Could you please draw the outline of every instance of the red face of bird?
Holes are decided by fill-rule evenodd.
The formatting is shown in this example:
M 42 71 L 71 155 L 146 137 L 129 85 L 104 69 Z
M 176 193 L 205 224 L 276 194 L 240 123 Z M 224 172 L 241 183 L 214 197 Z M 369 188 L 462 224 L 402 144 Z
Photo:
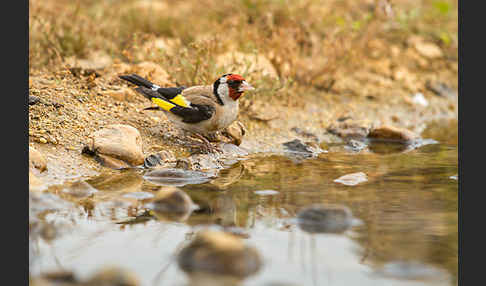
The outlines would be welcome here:
M 221 87 L 227 86 L 228 90 L 228 94 L 230 98 L 236 101 L 244 92 L 250 90 L 254 90 L 255 88 L 248 83 L 241 75 L 235 74 L 225 74 L 227 75 L 223 75 L 219 80 L 219 83 Z

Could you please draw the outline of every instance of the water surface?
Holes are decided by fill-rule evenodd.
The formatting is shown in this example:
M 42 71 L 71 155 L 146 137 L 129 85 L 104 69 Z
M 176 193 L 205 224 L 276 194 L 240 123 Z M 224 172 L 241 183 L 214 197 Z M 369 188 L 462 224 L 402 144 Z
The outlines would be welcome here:
M 243 281 L 241 285 L 457 285 L 458 243 L 458 182 L 457 124 L 453 122 L 448 124 L 433 124 L 421 135 L 439 142 L 410 150 L 387 144 L 370 146 L 369 151 L 353 152 L 338 144 L 330 147 L 333 151 L 322 153 L 316 158 L 300 159 L 274 154 L 259 154 L 250 156 L 219 173 L 218 177 L 205 183 L 180 186 L 200 208 L 180 221 L 168 220 L 145 213 L 142 203 L 164 185 L 146 180 L 140 171 L 127 171 L 91 179 L 86 182 L 98 190 L 94 195 L 95 203 L 89 203 L 64 191 L 62 187 L 50 188 L 51 206 L 38 211 L 46 201 L 31 202 L 32 220 L 55 225 L 57 230 L 52 236 L 30 234 L 30 273 L 34 276 L 47 272 L 62 269 L 73 271 L 81 279 L 88 277 L 103 266 L 114 265 L 135 272 L 144 285 L 187 285 L 189 280 L 175 263 L 174 254 L 200 228 L 211 227 L 237 231 L 243 234 L 245 242 L 257 248 L 265 263 L 258 273 Z M 308 206 L 319 203 L 345 206 L 350 209 L 358 223 L 342 234 L 308 233 L 298 227 L 296 217 L 298 212 Z M 365 173 L 368 180 L 353 186 L 344 185 L 333 181 L 342 176 L 358 172 Z

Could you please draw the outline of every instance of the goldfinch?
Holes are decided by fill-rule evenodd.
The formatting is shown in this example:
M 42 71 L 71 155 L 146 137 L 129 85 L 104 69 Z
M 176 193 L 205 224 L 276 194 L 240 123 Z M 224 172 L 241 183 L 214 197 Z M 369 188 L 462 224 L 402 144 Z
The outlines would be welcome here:
M 240 74 L 224 74 L 211 85 L 202 85 L 190 87 L 161 87 L 135 74 L 123 75 L 118 77 L 138 86 L 135 90 L 143 95 L 157 105 L 155 108 L 151 107 L 147 109 L 160 109 L 164 111 L 170 121 L 174 123 L 180 129 L 190 132 L 202 140 L 208 148 L 214 150 L 212 146 L 205 137 L 211 136 L 214 132 L 222 130 L 227 127 L 236 120 L 239 108 L 238 101 L 245 91 L 255 90 Z

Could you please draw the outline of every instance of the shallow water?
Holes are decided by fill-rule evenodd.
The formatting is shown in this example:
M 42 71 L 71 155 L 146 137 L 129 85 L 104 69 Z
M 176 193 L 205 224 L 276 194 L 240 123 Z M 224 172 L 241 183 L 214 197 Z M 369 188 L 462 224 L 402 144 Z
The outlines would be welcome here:
M 200 208 L 178 221 L 147 215 L 142 205 L 165 183 L 146 180 L 140 171 L 127 171 L 114 175 L 97 177 L 86 182 L 99 191 L 94 194 L 94 203 L 84 203 L 82 198 L 72 196 L 61 187 L 52 188 L 48 191 L 56 196 L 38 202 L 31 202 L 31 221 L 38 220 L 55 226 L 55 233 L 49 236 L 30 233 L 30 272 L 32 276 L 61 269 L 72 271 L 82 280 L 104 266 L 111 265 L 134 271 L 144 285 L 186 285 L 190 282 L 175 262 L 174 256 L 179 247 L 190 238 L 194 232 L 204 227 L 223 228 L 243 233 L 245 243 L 256 247 L 263 259 L 263 265 L 259 272 L 243 281 L 241 285 L 457 285 L 458 246 L 458 181 L 454 178 L 458 173 L 457 138 L 457 122 L 446 124 L 433 124 L 421 135 L 439 142 L 408 150 L 385 144 L 369 147 L 369 151 L 353 152 L 338 144 L 329 147 L 332 151 L 307 159 L 268 154 L 252 155 L 224 170 L 215 178 L 201 184 L 179 185 Z M 300 228 L 296 218 L 298 212 L 308 206 L 317 203 L 345 206 L 350 210 L 355 218 L 353 226 L 341 234 L 308 233 Z M 356 185 L 346 185 L 333 181 L 342 176 L 359 172 L 365 173 L 367 180 Z

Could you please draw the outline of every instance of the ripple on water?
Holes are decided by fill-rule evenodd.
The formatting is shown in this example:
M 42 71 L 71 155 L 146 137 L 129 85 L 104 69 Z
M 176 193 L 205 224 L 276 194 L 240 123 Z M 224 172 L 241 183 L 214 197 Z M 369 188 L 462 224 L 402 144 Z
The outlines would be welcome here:
M 213 177 L 206 173 L 198 171 L 186 170 L 170 168 L 166 169 L 160 169 L 151 171 L 146 173 L 143 178 L 153 183 L 168 186 L 182 186 L 190 184 L 199 184 L 207 182 Z

